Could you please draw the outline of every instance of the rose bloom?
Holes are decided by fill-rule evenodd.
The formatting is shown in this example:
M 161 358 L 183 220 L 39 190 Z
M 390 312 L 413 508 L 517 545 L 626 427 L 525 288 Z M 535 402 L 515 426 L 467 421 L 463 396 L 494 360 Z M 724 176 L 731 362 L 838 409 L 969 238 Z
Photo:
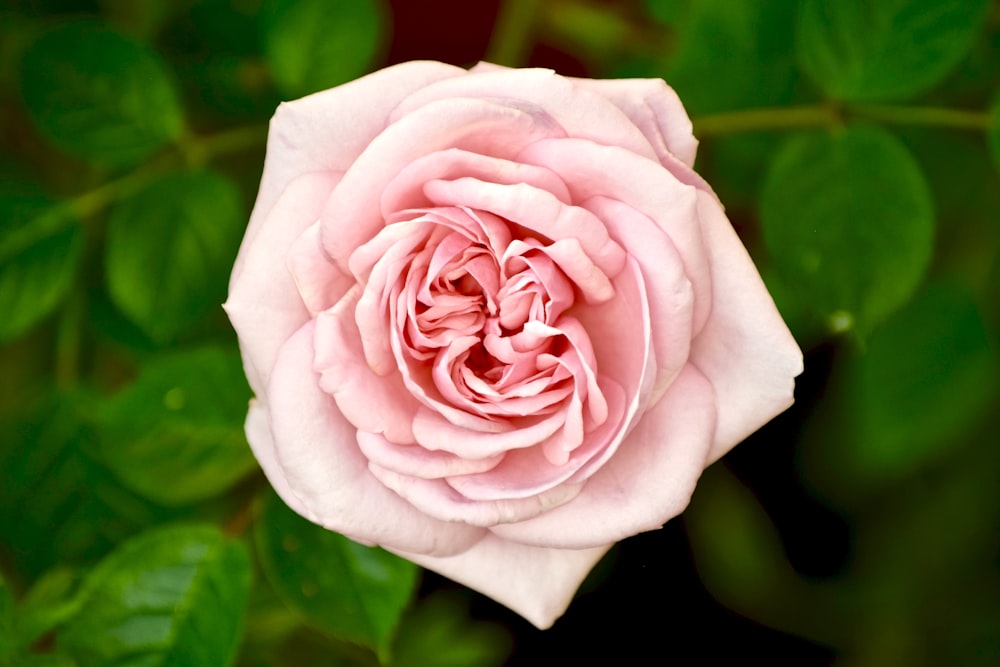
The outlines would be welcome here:
M 545 628 L 562 614 L 584 576 L 616 540 L 661 526 L 684 509 L 702 469 L 792 403 L 793 379 L 801 370 L 802 356 L 711 188 L 692 170 L 697 143 L 679 98 L 662 80 L 572 80 L 543 69 L 507 69 L 482 63 L 468 71 L 437 62 L 409 62 L 279 107 L 271 123 L 260 190 L 234 269 L 226 309 L 237 333 L 253 393 L 246 426 L 248 441 L 276 492 L 301 516 L 359 542 L 380 546 L 482 592 Z

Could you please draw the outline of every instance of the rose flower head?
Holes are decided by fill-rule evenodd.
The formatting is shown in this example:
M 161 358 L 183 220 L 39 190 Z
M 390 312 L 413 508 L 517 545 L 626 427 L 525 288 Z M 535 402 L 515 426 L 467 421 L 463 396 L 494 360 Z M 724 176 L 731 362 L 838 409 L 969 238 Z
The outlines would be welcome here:
M 408 62 L 278 107 L 271 124 L 259 194 L 232 275 L 226 309 L 238 336 L 253 393 L 246 425 L 248 441 L 275 490 L 298 514 L 361 543 L 377 545 L 482 592 L 545 628 L 561 615 L 587 572 L 617 540 L 659 527 L 683 510 L 703 469 L 790 404 L 803 358 L 713 191 L 692 169 L 697 143 L 678 96 L 662 80 L 573 80 L 544 69 L 506 69 L 484 63 L 467 70 L 436 62 Z

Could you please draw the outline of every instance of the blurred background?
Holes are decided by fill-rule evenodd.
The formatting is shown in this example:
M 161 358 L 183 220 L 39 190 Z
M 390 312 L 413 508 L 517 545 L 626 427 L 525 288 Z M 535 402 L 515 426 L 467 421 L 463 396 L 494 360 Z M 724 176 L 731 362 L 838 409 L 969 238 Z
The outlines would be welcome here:
M 0 665 L 521 665 L 588 660 L 666 664 L 931 665 L 1000 665 L 1000 412 L 997 352 L 1000 328 L 1000 3 L 987 0 L 628 0 L 386 1 L 376 0 L 4 0 L 0 13 Z M 662 77 L 680 93 L 701 141 L 697 169 L 716 190 L 807 356 L 794 406 L 707 471 L 687 512 L 662 529 L 623 541 L 595 569 L 563 619 L 544 633 L 490 600 L 379 551 L 362 548 L 300 520 L 274 498 L 246 446 L 242 426 L 248 393 L 231 329 L 219 308 L 260 176 L 267 121 L 277 104 L 410 59 L 548 67 L 575 77 Z

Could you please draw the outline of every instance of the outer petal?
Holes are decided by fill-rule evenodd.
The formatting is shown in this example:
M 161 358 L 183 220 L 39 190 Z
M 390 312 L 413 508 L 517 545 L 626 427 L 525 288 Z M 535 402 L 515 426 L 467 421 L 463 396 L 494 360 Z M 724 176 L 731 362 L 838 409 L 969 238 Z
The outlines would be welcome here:
M 698 211 L 704 231 L 712 272 L 713 309 L 708 322 L 692 344 L 691 360 L 708 377 L 716 391 L 719 408 L 719 423 L 710 460 L 716 459 L 793 403 L 794 378 L 803 370 L 802 353 L 777 310 L 753 263 L 719 205 L 710 194 L 698 192 Z
M 515 524 L 498 525 L 490 529 L 494 534 L 511 541 L 542 546 L 576 549 L 611 543 L 640 532 L 657 529 L 682 511 L 687 505 L 696 482 L 704 468 L 715 433 L 715 395 L 710 384 L 697 369 L 688 365 L 659 402 L 648 410 L 612 458 L 587 481 L 582 491 L 574 500 L 532 519 Z
M 234 270 L 230 283 L 228 299 L 224 307 L 238 335 L 249 382 L 256 395 L 263 399 L 268 381 L 279 347 L 309 319 L 309 313 L 300 297 L 293 277 L 286 264 L 289 253 L 300 235 L 316 221 L 339 176 L 333 173 L 314 173 L 304 175 L 290 182 L 268 215 L 262 221 L 254 242 L 245 239 L 239 253 L 240 270 Z M 338 270 L 331 265 L 330 272 Z
M 245 426 L 247 438 L 254 455 L 272 486 L 282 500 L 290 507 L 301 515 L 306 515 L 308 511 L 289 486 L 275 456 L 273 438 L 270 425 L 270 418 L 266 404 L 255 399 L 251 399 Z
M 451 557 L 437 557 L 394 550 L 397 554 L 444 576 L 475 589 L 515 611 L 541 629 L 548 628 L 563 614 L 586 575 L 609 549 L 610 545 L 580 550 L 568 550 L 537 547 L 512 542 L 490 535 L 465 552 Z
M 306 518 L 361 542 L 420 553 L 453 554 L 463 551 L 483 538 L 484 530 L 473 526 L 436 520 L 419 511 L 376 480 L 368 471 L 368 462 L 359 449 L 356 440 L 356 428 L 341 415 L 333 399 L 319 388 L 317 375 L 312 371 L 314 325 L 310 323 L 294 334 L 282 349 L 268 388 L 272 437 L 280 446 L 274 448 L 275 458 L 288 488 L 300 502 L 292 507 L 304 508 Z
M 456 98 L 498 99 L 513 107 L 536 105 L 542 109 L 572 136 L 617 146 L 652 159 L 656 159 L 656 151 L 641 130 L 634 125 L 623 111 L 605 97 L 575 85 L 573 81 L 546 69 L 499 69 L 499 70 L 471 73 L 467 76 L 438 81 L 408 96 L 394 112 L 394 118 L 398 118 L 436 100 Z
M 271 121 L 268 135 L 267 150 L 260 188 L 243 244 L 251 242 L 258 232 L 263 220 L 289 182 L 301 174 L 319 171 L 344 172 L 368 144 L 385 126 L 391 110 L 407 95 L 437 80 L 467 75 L 463 69 L 437 62 L 413 61 L 387 68 L 346 84 L 280 105 Z M 234 271 L 241 269 L 239 258 Z
M 619 107 L 648 138 L 662 161 L 667 157 L 664 153 L 668 153 L 691 168 L 694 164 L 698 143 L 692 132 L 692 124 L 676 92 L 661 79 L 611 79 L 607 80 L 573 79 L 574 84 L 602 95 Z

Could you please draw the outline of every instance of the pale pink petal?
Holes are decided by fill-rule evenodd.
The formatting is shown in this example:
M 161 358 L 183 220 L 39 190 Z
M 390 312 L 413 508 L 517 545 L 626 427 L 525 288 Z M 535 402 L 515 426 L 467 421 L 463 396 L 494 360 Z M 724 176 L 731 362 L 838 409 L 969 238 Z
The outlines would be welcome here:
M 315 356 L 312 369 L 319 374 L 316 378 L 317 384 L 333 398 L 346 420 L 358 429 L 374 433 L 382 433 L 392 442 L 407 444 L 415 442 L 411 426 L 420 404 L 406 391 L 397 374 L 378 375 L 367 365 L 359 332 L 354 323 L 354 312 L 358 296 L 355 288 L 334 308 L 319 314 L 310 330 L 315 329 Z
M 495 431 L 472 430 L 453 423 L 437 412 L 421 407 L 414 418 L 412 427 L 415 440 L 427 449 L 447 451 L 463 458 L 476 459 L 491 457 L 509 450 L 533 446 L 549 437 L 561 427 L 565 420 L 563 411 L 553 413 L 541 418 L 487 422 L 495 426 Z
M 577 85 L 571 80 L 546 69 L 505 69 L 476 73 L 431 84 L 407 97 L 393 112 L 394 119 L 415 113 L 422 107 L 439 100 L 453 98 L 499 99 L 512 106 L 536 105 L 553 118 L 569 135 L 621 147 L 637 154 L 656 159 L 656 152 L 643 133 L 620 108 L 603 96 Z
M 426 207 L 430 204 L 422 189 L 424 183 L 434 179 L 449 180 L 466 176 L 489 182 L 505 184 L 526 183 L 532 186 L 549 192 L 565 203 L 569 203 L 569 194 L 566 186 L 558 175 L 546 169 L 482 154 L 452 148 L 421 156 L 402 169 L 384 189 L 381 196 L 381 210 L 384 217 L 401 210 Z
M 245 239 L 239 253 L 241 269 L 232 273 L 227 302 L 223 305 L 238 335 L 248 381 L 255 394 L 264 400 L 268 380 L 280 345 L 309 319 L 310 315 L 299 294 L 292 275 L 286 265 L 287 254 L 304 231 L 317 220 L 324 204 L 338 179 L 338 175 L 329 173 L 315 173 L 302 176 L 290 182 L 261 224 L 254 242 Z
M 312 317 L 321 311 L 330 308 L 340 300 L 354 284 L 353 278 L 336 267 L 323 253 L 319 235 L 319 223 L 316 222 L 305 230 L 289 250 L 287 265 L 303 302 Z
M 534 518 L 515 524 L 492 526 L 491 531 L 503 539 L 542 546 L 572 549 L 598 547 L 644 531 L 657 529 L 683 510 L 705 465 L 715 436 L 716 416 L 716 397 L 708 380 L 690 364 L 682 372 L 657 404 L 650 407 L 614 455 L 587 480 L 581 493 L 572 501 Z
M 312 172 L 344 172 L 367 145 L 387 124 L 390 111 L 407 95 L 443 78 L 467 75 L 463 69 L 437 62 L 413 61 L 387 68 L 343 85 L 280 105 L 271 120 L 267 143 L 267 150 L 260 188 L 247 231 L 244 243 L 253 242 L 264 219 L 290 182 L 300 175 Z M 234 270 L 238 271 L 242 261 L 238 259 Z
M 359 430 L 357 438 L 360 449 L 372 463 L 402 475 L 431 479 L 488 471 L 495 466 L 504 458 L 503 454 L 481 459 L 465 459 L 444 451 L 433 451 L 418 445 L 403 445 L 391 442 L 381 435 Z
M 436 520 L 420 511 L 388 489 L 370 474 L 367 461 L 356 443 L 356 427 L 343 417 L 332 397 L 319 388 L 317 375 L 312 369 L 314 326 L 310 323 L 294 334 L 282 348 L 268 390 L 272 436 L 281 445 L 273 451 L 287 484 L 310 520 L 353 539 L 382 546 L 423 553 L 452 554 L 466 550 L 483 537 L 483 530 L 473 526 Z
M 394 551 L 399 555 L 478 591 L 515 611 L 542 630 L 550 627 L 565 611 L 578 588 L 588 573 L 608 550 L 611 545 L 579 550 L 567 550 L 536 547 L 512 542 L 490 535 L 463 553 L 448 558 Z
M 503 498 L 522 498 L 545 491 L 574 477 L 583 466 L 610 446 L 623 429 L 625 416 L 625 391 L 607 378 L 601 378 L 601 392 L 607 399 L 609 416 L 602 424 L 587 432 L 582 443 L 570 450 L 567 460 L 561 465 L 553 465 L 543 450 L 544 444 L 529 448 L 509 451 L 500 462 L 487 472 L 449 476 L 446 482 L 465 497 L 474 500 L 495 500 Z M 574 486 L 583 483 L 585 476 L 573 483 Z
M 400 171 L 415 160 L 429 153 L 454 148 L 483 153 L 506 159 L 515 155 L 526 146 L 542 138 L 565 136 L 564 131 L 540 109 L 522 105 L 514 107 L 486 99 L 451 99 L 431 103 L 397 120 L 371 141 L 346 172 L 323 213 L 321 234 L 326 251 L 337 264 L 345 267 L 352 252 L 375 235 L 385 223 L 380 207 L 382 192 Z
M 713 310 L 707 323 L 692 345 L 691 360 L 710 380 L 718 397 L 719 423 L 710 460 L 715 460 L 793 403 L 794 378 L 804 369 L 802 355 L 744 247 L 717 202 L 709 195 L 699 192 L 698 209 L 711 262 L 713 299 Z
M 624 250 L 609 236 L 605 224 L 588 211 L 577 206 L 567 206 L 550 193 L 524 184 L 508 185 L 484 182 L 473 178 L 465 177 L 452 181 L 432 180 L 425 185 L 425 192 L 435 204 L 461 206 L 488 211 L 554 241 L 569 238 L 577 239 L 587 256 L 611 279 L 621 270 L 625 257 Z
M 611 230 L 613 235 L 630 253 L 642 273 L 650 315 L 651 339 L 655 352 L 657 375 L 650 401 L 656 401 L 688 360 L 691 339 L 694 327 L 694 290 L 686 274 L 684 262 L 670 238 L 655 222 L 635 209 L 615 199 L 599 196 L 586 201 L 582 205 L 603 219 L 614 221 Z M 703 327 L 710 311 L 709 304 L 702 302 Z M 706 299 L 710 293 L 703 289 L 701 298 Z
M 676 157 L 688 167 L 693 167 L 695 160 L 698 143 L 692 132 L 692 124 L 677 93 L 661 79 L 610 79 L 602 80 L 573 78 L 572 82 L 576 85 L 599 94 L 617 105 L 645 135 L 653 146 L 661 160 Z
M 604 146 L 578 139 L 541 140 L 524 150 L 517 159 L 549 168 L 563 176 L 570 187 L 575 202 L 581 205 L 595 197 L 604 197 L 621 201 L 651 219 L 669 236 L 684 264 L 684 270 L 694 290 L 694 330 L 699 332 L 711 308 L 711 278 L 701 226 L 696 223 L 699 191 L 678 181 L 658 163 L 613 146 Z M 628 253 L 641 254 L 641 235 L 627 236 L 618 228 L 629 222 L 606 218 L 604 222 L 615 239 L 625 244 Z M 616 165 L 613 170 L 605 167 L 610 164 Z
M 274 445 L 267 405 L 256 399 L 251 399 L 245 425 L 245 430 L 248 442 L 254 455 L 271 485 L 280 498 L 290 507 L 301 515 L 306 516 L 309 512 L 289 486 L 284 474 L 275 456 Z
M 528 497 L 481 501 L 466 498 L 452 488 L 442 479 L 425 479 L 401 475 L 371 462 L 369 466 L 370 473 L 387 487 L 407 500 L 417 509 L 431 517 L 444 521 L 485 528 L 503 523 L 520 522 L 542 514 L 573 499 L 582 487 L 565 484 L 556 486 L 546 491 Z

